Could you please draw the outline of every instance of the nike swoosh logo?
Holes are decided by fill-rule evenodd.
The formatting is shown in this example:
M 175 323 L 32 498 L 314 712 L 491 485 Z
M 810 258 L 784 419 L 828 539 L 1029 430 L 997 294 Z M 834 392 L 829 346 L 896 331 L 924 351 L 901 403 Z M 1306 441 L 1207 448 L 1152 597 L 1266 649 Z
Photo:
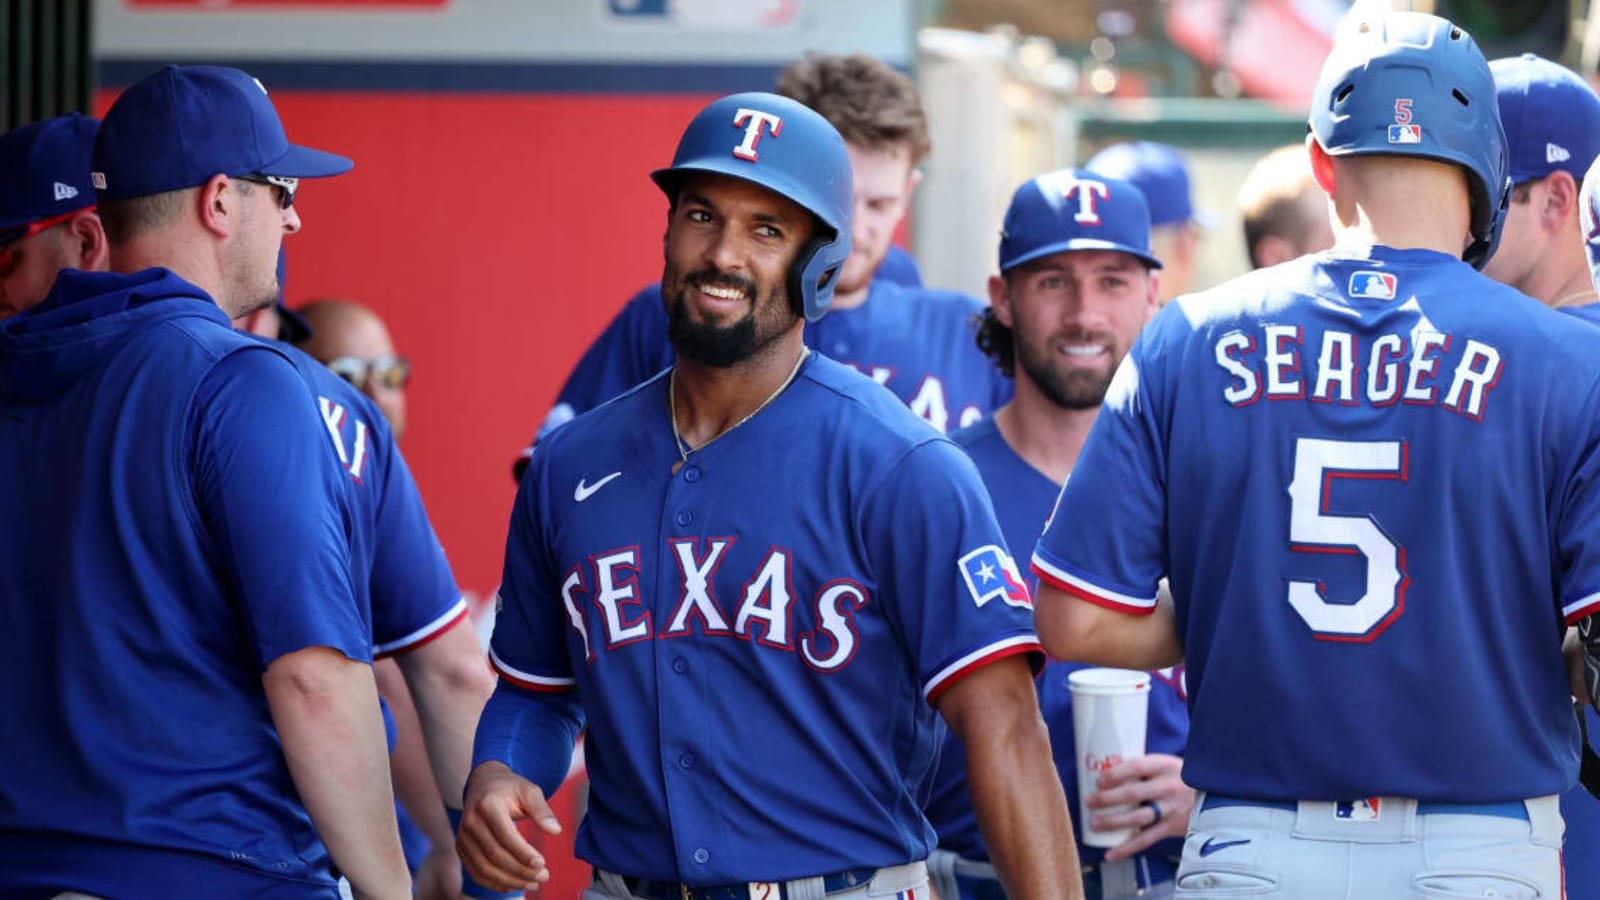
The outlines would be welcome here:
M 591 485 L 585 483 L 585 479 L 581 478 L 574 492 L 574 500 L 580 503 L 586 500 L 608 483 L 622 474 L 619 470 L 608 475 Z
M 1205 857 L 1221 850 L 1240 845 L 1250 843 L 1250 839 L 1244 839 L 1228 841 L 1218 841 L 1214 838 L 1208 838 L 1199 849 L 1200 856 Z

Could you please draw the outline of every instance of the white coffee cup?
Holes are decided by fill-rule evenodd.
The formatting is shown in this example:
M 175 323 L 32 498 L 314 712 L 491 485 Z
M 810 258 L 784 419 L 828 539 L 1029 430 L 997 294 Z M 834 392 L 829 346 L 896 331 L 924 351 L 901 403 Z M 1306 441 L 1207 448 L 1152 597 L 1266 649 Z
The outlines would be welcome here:
M 1117 846 L 1130 838 L 1136 829 L 1131 827 L 1110 831 L 1098 831 L 1091 826 L 1092 816 L 1129 812 L 1133 806 L 1109 807 L 1091 811 L 1084 802 L 1095 790 L 1096 781 L 1104 771 L 1127 760 L 1144 755 L 1151 679 L 1149 672 L 1102 668 L 1090 668 L 1071 672 L 1067 680 L 1072 700 L 1081 828 L 1077 837 L 1086 846 L 1105 848 Z

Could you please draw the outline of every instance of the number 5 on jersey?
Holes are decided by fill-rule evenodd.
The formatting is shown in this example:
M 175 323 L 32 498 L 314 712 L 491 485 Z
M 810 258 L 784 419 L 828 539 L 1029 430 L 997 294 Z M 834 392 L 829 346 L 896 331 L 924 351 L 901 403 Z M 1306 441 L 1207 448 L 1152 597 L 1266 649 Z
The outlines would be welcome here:
M 1329 498 L 1335 479 L 1407 480 L 1407 447 L 1403 441 L 1364 442 L 1303 438 L 1296 440 L 1293 479 L 1287 488 L 1290 499 L 1290 548 L 1292 552 L 1363 556 L 1367 562 L 1363 594 L 1354 604 L 1330 603 L 1318 582 L 1290 579 L 1287 600 L 1320 640 L 1362 642 L 1373 640 L 1401 614 L 1409 578 L 1405 570 L 1405 551 L 1387 535 L 1373 516 L 1328 515 Z

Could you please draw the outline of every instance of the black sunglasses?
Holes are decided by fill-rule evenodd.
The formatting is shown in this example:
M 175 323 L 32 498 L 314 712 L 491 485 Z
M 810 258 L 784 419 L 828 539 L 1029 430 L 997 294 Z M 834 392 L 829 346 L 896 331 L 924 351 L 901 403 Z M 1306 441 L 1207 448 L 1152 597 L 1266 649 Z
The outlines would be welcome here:
M 293 206 L 298 187 L 298 178 L 281 176 L 267 175 L 259 173 L 250 173 L 241 175 L 233 176 L 239 180 L 269 186 L 276 188 L 280 207 L 286 210 Z

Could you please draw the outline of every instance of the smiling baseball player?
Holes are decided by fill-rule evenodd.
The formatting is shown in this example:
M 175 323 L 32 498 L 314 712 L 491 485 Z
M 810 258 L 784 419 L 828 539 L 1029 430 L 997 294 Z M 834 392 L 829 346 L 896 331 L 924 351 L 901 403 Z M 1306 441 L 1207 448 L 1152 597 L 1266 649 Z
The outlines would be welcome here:
M 826 120 L 799 103 L 771 94 L 738 94 L 713 102 L 688 124 L 671 167 L 653 173 L 669 202 L 663 283 L 677 361 L 672 369 L 555 432 L 537 445 L 516 502 L 491 656 L 503 679 L 480 724 L 458 848 L 482 884 L 527 887 L 548 877 L 542 860 L 512 826 L 519 817 L 553 829 L 544 797 L 562 781 L 581 721 L 592 788 L 576 851 L 597 870 L 587 897 L 704 900 L 728 898 L 923 897 L 934 836 L 919 803 L 938 749 L 937 713 L 966 741 L 978 815 L 1008 889 L 1018 898 L 1081 896 L 1070 854 L 1071 827 L 1039 715 L 1028 662 L 1037 662 L 1029 599 L 977 475 L 964 455 L 881 386 L 803 345 L 803 323 L 824 313 L 850 246 L 851 173 L 843 139 Z

